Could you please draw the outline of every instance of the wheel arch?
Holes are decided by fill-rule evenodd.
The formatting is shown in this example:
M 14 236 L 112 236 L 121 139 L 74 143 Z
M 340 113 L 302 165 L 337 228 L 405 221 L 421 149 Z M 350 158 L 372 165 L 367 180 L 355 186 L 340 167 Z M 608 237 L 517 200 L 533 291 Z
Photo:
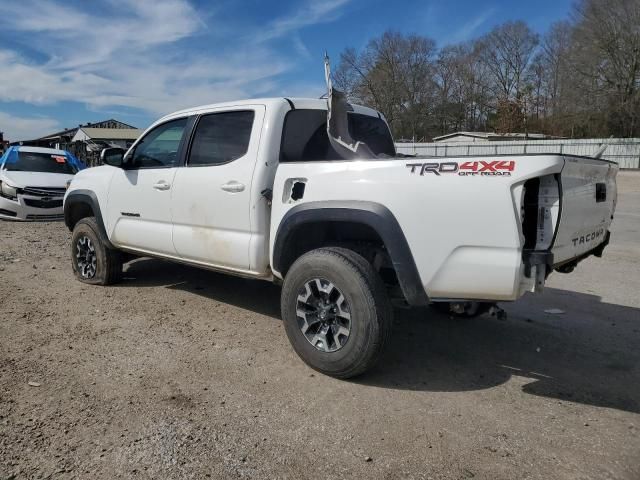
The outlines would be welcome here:
M 307 203 L 295 206 L 286 213 L 279 225 L 273 249 L 272 265 L 274 270 L 284 276 L 295 260 L 302 254 L 312 249 L 327 246 L 319 232 L 324 233 L 326 229 L 342 228 L 347 226 L 361 229 L 362 234 L 374 235 L 379 240 L 386 250 L 405 298 L 410 305 L 426 305 L 430 302 L 423 286 L 410 248 L 398 221 L 389 209 L 379 203 L 362 201 L 322 201 Z M 296 241 L 301 238 L 306 238 L 305 244 L 307 248 L 299 248 Z
M 71 232 L 79 220 L 88 217 L 94 216 L 98 227 L 106 240 L 105 244 L 109 248 L 115 248 L 108 239 L 104 223 L 102 216 L 98 199 L 95 193 L 89 190 L 74 190 L 67 195 L 64 202 L 64 220 L 67 227 Z

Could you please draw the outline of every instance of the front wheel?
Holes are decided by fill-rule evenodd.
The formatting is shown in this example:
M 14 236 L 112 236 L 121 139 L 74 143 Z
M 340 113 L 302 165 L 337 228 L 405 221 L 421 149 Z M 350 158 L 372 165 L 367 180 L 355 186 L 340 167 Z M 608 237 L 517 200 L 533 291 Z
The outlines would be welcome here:
M 300 257 L 291 267 L 284 280 L 281 299 L 281 309 L 286 333 L 296 353 L 312 368 L 325 374 L 340 378 L 349 378 L 363 373 L 376 363 L 390 334 L 392 323 L 392 309 L 382 280 L 369 262 L 351 250 L 336 247 L 313 250 Z
M 119 251 L 107 248 L 105 239 L 93 217 L 89 217 L 79 220 L 73 230 L 71 244 L 71 254 L 72 266 L 75 277 L 80 281 L 88 284 L 107 285 L 115 283 L 120 280 L 122 273 L 122 257 Z

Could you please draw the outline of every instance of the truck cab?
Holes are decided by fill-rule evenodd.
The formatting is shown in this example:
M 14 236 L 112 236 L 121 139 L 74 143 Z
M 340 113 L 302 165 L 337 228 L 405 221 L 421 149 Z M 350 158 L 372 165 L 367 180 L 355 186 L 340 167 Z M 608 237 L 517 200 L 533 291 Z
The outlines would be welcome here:
M 326 124 L 326 102 L 322 100 L 282 98 L 225 103 L 176 112 L 157 121 L 149 128 L 120 160 L 117 148 L 105 152 L 108 163 L 115 154 L 115 165 L 123 168 L 102 167 L 74 181 L 74 189 L 81 190 L 85 177 L 100 206 L 105 229 L 113 246 L 142 254 L 152 254 L 254 277 L 271 278 L 269 254 L 270 202 L 268 196 L 272 190 L 276 169 L 282 157 L 286 161 L 327 158 L 328 141 L 323 129 Z M 395 153 L 391 136 L 386 124 L 373 110 L 357 106 L 354 114 L 380 122 L 385 131 L 386 148 Z M 281 153 L 282 128 L 288 131 L 287 140 Z M 307 145 L 309 138 L 316 130 L 318 140 Z M 305 144 L 296 144 L 296 139 L 306 139 Z M 357 125 L 365 133 L 368 125 Z M 99 188 L 93 182 L 99 177 L 101 181 Z M 296 109 L 290 109 L 295 100 Z

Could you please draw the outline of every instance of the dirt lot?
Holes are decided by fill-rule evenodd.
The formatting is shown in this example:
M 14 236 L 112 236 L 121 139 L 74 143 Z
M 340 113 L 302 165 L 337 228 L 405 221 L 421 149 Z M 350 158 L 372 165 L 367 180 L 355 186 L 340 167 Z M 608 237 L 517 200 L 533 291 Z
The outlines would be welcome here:
M 546 292 L 503 307 L 510 313 L 506 322 L 488 316 L 469 321 L 455 321 L 429 310 L 397 310 L 393 341 L 378 369 L 355 381 L 340 381 L 318 375 L 303 365 L 289 346 L 279 319 L 279 288 L 266 283 L 237 279 L 156 260 L 142 259 L 130 264 L 123 284 L 107 288 L 83 286 L 72 278 L 68 250 L 69 235 L 63 224 L 0 223 L 0 478 L 245 478 L 570 479 L 640 479 L 640 174 L 627 173 L 620 176 L 620 200 L 611 243 L 603 259 L 589 258 L 571 275 L 553 274 Z M 546 314 L 547 309 L 562 309 L 564 314 Z

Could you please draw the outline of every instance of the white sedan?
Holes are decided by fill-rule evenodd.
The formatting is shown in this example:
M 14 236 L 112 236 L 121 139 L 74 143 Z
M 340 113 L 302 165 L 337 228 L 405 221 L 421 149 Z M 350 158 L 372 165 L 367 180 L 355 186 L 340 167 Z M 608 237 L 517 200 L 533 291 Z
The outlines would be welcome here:
M 19 146 L 21 147 L 10 147 L 0 159 L 0 218 L 5 219 L 26 221 L 39 220 L 58 220 L 63 219 L 63 197 L 68 184 L 75 174 L 86 166 L 67 151 L 47 148 Z

